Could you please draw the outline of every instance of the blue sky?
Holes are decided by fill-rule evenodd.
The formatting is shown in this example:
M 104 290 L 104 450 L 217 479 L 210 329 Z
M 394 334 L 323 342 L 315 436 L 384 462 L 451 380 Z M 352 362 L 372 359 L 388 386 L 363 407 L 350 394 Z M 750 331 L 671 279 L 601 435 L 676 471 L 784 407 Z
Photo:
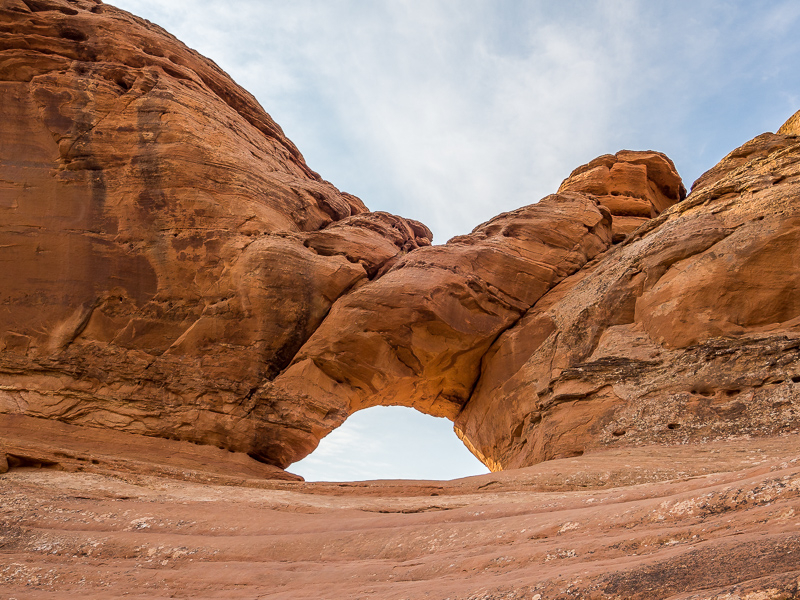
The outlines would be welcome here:
M 213 60 L 255 96 L 301 150 L 310 166 L 339 188 L 359 196 L 372 210 L 384 210 L 422 221 L 433 230 L 436 244 L 469 230 L 498 213 L 529 204 L 554 191 L 571 170 L 597 156 L 624 148 L 662 150 L 674 160 L 687 186 L 732 149 L 762 132 L 775 130 L 800 107 L 800 3 L 793 1 L 692 1 L 616 0 L 612 1 L 428 0 L 169 0 L 111 0 L 113 4 L 155 22 Z M 452 433 L 449 425 L 394 409 L 372 409 L 356 415 L 324 441 L 317 453 L 293 469 L 311 479 L 354 479 L 375 477 L 366 456 L 376 458 L 386 476 L 453 477 L 480 470 Z M 419 445 L 448 434 L 454 448 L 431 447 L 416 464 L 401 450 L 382 449 L 375 442 L 386 428 Z M 365 457 L 345 466 L 341 456 Z

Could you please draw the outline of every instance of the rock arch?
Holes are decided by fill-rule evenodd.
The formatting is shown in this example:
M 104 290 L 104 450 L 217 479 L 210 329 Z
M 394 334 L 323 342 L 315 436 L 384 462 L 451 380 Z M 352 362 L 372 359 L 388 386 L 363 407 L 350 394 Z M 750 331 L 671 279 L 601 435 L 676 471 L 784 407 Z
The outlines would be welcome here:
M 267 422 L 271 415 L 289 415 L 305 405 L 309 407 L 298 420 L 291 446 L 282 443 L 283 426 L 259 431 L 260 456 L 284 467 L 296 459 L 297 453 L 311 451 L 319 439 L 357 409 L 378 405 L 405 405 L 423 412 L 456 420 L 467 404 L 480 377 L 482 358 L 499 335 L 513 325 L 548 291 L 610 247 L 615 233 L 607 203 L 616 214 L 646 204 L 650 214 L 657 215 L 662 208 L 679 201 L 686 194 L 671 162 L 661 154 L 645 152 L 623 152 L 598 159 L 566 180 L 559 194 L 548 196 L 538 203 L 501 215 L 442 246 L 419 249 L 399 259 L 386 274 L 341 298 L 285 371 L 263 390 L 259 401 Z M 457 429 L 469 447 L 469 438 Z
M 403 405 L 457 421 L 464 440 L 488 464 L 500 465 L 474 442 L 476 423 L 462 423 L 491 345 L 555 286 L 599 256 L 636 226 L 686 195 L 670 160 L 655 152 L 625 152 L 601 157 L 574 172 L 555 195 L 495 218 L 441 246 L 431 247 L 431 232 L 420 223 L 385 213 L 370 213 L 361 201 L 321 179 L 258 103 L 216 66 L 156 27 L 109 5 L 51 0 L 69 11 L 34 11 L 19 3 L 0 15 L 8 31 L 0 106 L 13 113 L 0 130 L 1 179 L 13 184 L 1 207 L 0 258 L 9 268 L 0 300 L 0 411 L 221 446 L 282 467 L 302 457 L 355 410 L 374 405 Z

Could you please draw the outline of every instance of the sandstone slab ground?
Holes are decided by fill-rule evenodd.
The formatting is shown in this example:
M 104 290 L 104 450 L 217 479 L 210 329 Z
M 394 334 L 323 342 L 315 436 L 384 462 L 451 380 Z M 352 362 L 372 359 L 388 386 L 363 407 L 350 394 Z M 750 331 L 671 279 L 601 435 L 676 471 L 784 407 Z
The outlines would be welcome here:
M 586 598 L 597 599 L 781 599 L 797 597 L 800 574 L 800 454 L 797 434 L 755 439 L 733 439 L 701 445 L 603 450 L 580 457 L 550 461 L 528 468 L 452 481 L 387 481 L 340 483 L 281 482 L 242 477 L 207 483 L 138 472 L 108 472 L 88 459 L 86 471 L 58 471 L 52 466 L 19 466 L 0 477 L 0 591 L 19 600 L 50 598 L 268 598 L 272 599 L 367 598 L 458 600 Z

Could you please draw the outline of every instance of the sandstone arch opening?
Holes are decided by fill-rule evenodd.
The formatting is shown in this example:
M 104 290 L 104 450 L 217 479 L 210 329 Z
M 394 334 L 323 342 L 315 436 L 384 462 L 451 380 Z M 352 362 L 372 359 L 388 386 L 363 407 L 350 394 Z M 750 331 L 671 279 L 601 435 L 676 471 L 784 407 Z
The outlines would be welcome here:
M 290 466 L 289 471 L 303 476 L 308 481 L 351 481 L 381 479 L 451 479 L 490 472 L 488 468 L 472 455 L 454 433 L 451 420 L 424 414 L 414 409 L 398 406 L 377 406 L 355 412 L 342 425 L 322 440 L 316 450 L 306 458 Z

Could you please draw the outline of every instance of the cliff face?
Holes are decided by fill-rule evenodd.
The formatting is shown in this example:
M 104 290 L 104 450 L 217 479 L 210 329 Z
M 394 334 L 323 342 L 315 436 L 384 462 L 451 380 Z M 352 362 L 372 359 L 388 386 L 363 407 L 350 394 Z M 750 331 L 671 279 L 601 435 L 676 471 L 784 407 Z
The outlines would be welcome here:
M 181 597 L 546 599 L 551 598 L 713 600 L 795 598 L 800 594 L 800 455 L 800 115 L 734 151 L 697 181 L 688 197 L 672 162 L 660 153 L 624 151 L 600 157 L 575 170 L 552 196 L 496 218 L 438 247 L 423 224 L 368 209 L 320 178 L 257 102 L 216 67 L 158 27 L 93 0 L 3 0 L 0 4 L 0 262 L 0 587 L 16 596 L 106 598 L 147 590 L 147 598 Z M 281 468 L 304 456 L 354 411 L 377 404 L 409 406 L 453 420 L 459 437 L 496 473 L 449 482 L 304 483 Z
M 361 200 L 339 191 L 308 168 L 297 149 L 249 94 L 234 84 L 220 69 L 154 25 L 100 2 L 9 0 L 0 6 L 0 113 L 0 257 L 5 278 L 0 297 L 0 410 L 217 445 L 249 453 L 254 445 L 253 392 L 287 365 L 340 295 L 374 277 L 388 260 L 430 242 L 430 232 L 421 224 L 382 213 L 368 213 Z
M 93 0 L 6 0 L 0 8 L 0 253 L 5 275 L 0 297 L 0 413 L 52 419 L 75 425 L 195 442 L 247 453 L 261 461 L 283 468 L 314 450 L 320 439 L 356 411 L 374 405 L 404 405 L 451 419 L 465 444 L 492 469 L 519 467 L 604 446 L 683 443 L 742 435 L 768 435 L 796 429 L 800 354 L 800 211 L 797 207 L 800 154 L 797 117 L 737 149 L 695 183 L 688 197 L 671 161 L 658 152 L 623 151 L 598 158 L 572 172 L 553 196 L 497 217 L 442 246 L 430 247 L 431 232 L 418 222 L 367 210 L 363 203 L 320 178 L 256 101 L 215 66 L 152 24 Z

